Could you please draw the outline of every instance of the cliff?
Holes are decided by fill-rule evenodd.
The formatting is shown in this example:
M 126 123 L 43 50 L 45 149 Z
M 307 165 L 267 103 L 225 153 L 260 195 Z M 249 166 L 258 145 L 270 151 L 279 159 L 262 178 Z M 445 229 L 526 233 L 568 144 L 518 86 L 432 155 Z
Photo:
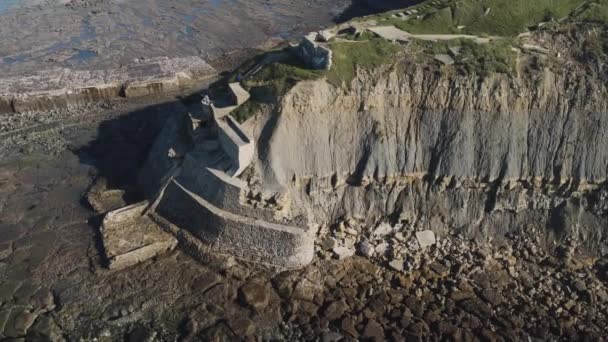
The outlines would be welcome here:
M 599 60 L 583 68 L 577 59 L 588 55 L 572 46 L 571 54 L 554 59 L 520 55 L 513 74 L 468 72 L 419 60 L 406 53 L 388 64 L 368 69 L 359 68 L 351 82 L 338 86 L 324 78 L 299 82 L 247 124 L 258 138 L 257 172 L 263 188 L 291 194 L 293 210 L 306 215 L 314 222 L 325 223 L 351 217 L 363 219 L 371 223 L 384 217 L 405 221 L 414 229 L 422 226 L 441 232 L 496 238 L 507 233 L 536 230 L 549 244 L 576 235 L 591 253 L 600 253 L 605 247 L 608 208 L 606 180 L 608 173 L 608 122 L 605 79 Z M 545 37 L 545 43 L 557 48 L 565 36 L 561 33 Z

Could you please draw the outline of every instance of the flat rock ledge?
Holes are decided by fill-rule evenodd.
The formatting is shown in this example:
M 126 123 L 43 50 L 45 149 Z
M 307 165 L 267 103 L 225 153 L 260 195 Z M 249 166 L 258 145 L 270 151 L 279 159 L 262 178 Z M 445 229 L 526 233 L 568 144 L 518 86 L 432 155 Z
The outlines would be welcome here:
M 210 78 L 216 74 L 216 70 L 198 56 L 182 58 L 169 58 L 165 57 L 140 60 L 119 69 L 95 70 L 76 70 L 65 68 L 58 68 L 41 71 L 26 75 L 17 75 L 0 78 L 0 113 L 17 113 L 31 111 L 42 111 L 60 108 L 81 106 L 96 101 L 121 97 L 131 98 L 161 94 L 191 88 L 201 81 Z
M 143 202 L 108 213 L 104 219 L 101 231 L 104 247 L 104 251 L 108 261 L 108 268 L 113 269 L 122 269 L 134 265 L 163 253 L 174 249 L 177 245 L 177 241 L 172 235 L 165 232 L 159 228 L 156 224 L 143 214 L 148 205 L 148 202 Z

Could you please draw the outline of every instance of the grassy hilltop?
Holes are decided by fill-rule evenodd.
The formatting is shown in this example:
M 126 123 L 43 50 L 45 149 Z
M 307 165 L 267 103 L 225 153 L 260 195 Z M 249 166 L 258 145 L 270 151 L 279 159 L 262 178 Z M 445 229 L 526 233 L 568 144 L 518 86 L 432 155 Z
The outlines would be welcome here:
M 608 2 L 604 0 L 513 0 L 455 0 L 441 2 L 440 5 L 423 13 L 418 19 L 405 21 L 398 18 L 393 18 L 386 14 L 378 15 L 377 18 L 391 18 L 383 23 L 394 25 L 403 30 L 413 33 L 463 33 L 481 35 L 515 36 L 542 22 L 557 21 L 570 15 L 578 9 L 582 11 L 577 15 L 584 19 L 605 22 L 608 17 Z M 422 8 L 430 2 L 426 2 L 412 8 Z M 587 7 L 585 11 L 582 7 Z
M 399 44 L 378 37 L 368 31 L 362 31 L 359 36 L 347 35 L 332 40 L 326 44 L 333 51 L 333 65 L 330 71 L 310 70 L 294 58 L 278 61 L 268 65 L 258 73 L 242 82 L 252 95 L 252 100 L 232 113 L 238 121 L 243 122 L 256 113 L 261 107 L 281 96 L 298 82 L 324 77 L 334 86 L 349 86 L 359 70 L 372 69 L 391 62 L 399 57 L 422 62 L 433 62 L 433 56 L 451 53 L 450 47 L 458 46 L 460 53 L 454 58 L 455 66 L 442 69 L 446 71 L 455 70 L 462 73 L 474 73 L 482 76 L 497 73 L 513 75 L 517 72 L 518 51 L 522 49 L 522 40 L 518 35 L 541 28 L 550 27 L 567 30 L 583 23 L 601 27 L 608 22 L 608 0 L 429 0 L 418 5 L 398 10 L 356 19 L 355 22 L 373 22 L 379 26 L 392 26 L 412 34 L 464 34 L 493 38 L 488 44 L 479 44 L 467 39 L 455 39 L 447 41 L 432 41 L 411 39 L 408 44 Z M 582 43 L 584 54 L 603 59 L 608 44 L 604 34 L 591 35 Z M 260 61 L 267 54 L 263 54 L 240 68 L 233 76 L 245 71 Z

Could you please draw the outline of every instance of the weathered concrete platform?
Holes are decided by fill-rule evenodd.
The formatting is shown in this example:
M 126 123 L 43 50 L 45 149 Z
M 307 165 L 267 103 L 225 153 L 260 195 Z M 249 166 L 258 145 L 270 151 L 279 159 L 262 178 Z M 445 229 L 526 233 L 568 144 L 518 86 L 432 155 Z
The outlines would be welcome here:
M 108 260 L 108 267 L 111 269 L 122 269 L 136 264 L 175 248 L 177 244 L 177 240 L 172 235 L 167 233 L 162 230 L 149 218 L 143 214 L 149 202 L 143 202 L 108 213 L 104 219 L 101 231 L 105 254 Z
M 96 70 L 76 70 L 65 68 L 59 68 L 36 72 L 28 75 L 18 75 L 0 78 L 0 112 L 21 112 L 37 110 L 47 110 L 82 105 L 96 101 L 120 97 L 137 97 L 161 94 L 187 88 L 216 74 L 216 70 L 197 56 L 185 58 L 157 58 L 137 61 L 120 69 Z
M 460 39 L 468 39 L 480 44 L 486 44 L 496 37 L 481 37 L 472 35 L 460 34 L 414 34 L 401 30 L 394 26 L 378 26 L 374 27 L 368 27 L 367 29 L 377 35 L 384 39 L 404 42 L 408 42 L 411 39 L 416 39 L 430 41 L 442 41 Z

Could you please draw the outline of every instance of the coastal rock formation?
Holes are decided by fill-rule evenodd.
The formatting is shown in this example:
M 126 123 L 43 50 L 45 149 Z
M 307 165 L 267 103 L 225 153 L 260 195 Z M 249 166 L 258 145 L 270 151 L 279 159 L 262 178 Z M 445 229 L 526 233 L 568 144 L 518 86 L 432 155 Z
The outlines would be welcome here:
M 216 70 L 197 56 L 184 58 L 152 58 L 148 60 L 138 60 L 133 63 L 117 69 L 81 70 L 75 70 L 67 68 L 58 68 L 34 72 L 28 75 L 9 76 L 0 79 L 0 113 L 20 113 L 30 111 L 41 111 L 59 108 L 82 106 L 93 102 L 120 97 L 131 98 L 161 94 L 186 89 L 215 74 Z
M 457 234 L 470 238 L 500 240 L 521 230 L 540 229 L 545 248 L 574 237 L 583 244 L 584 251 L 598 256 L 608 253 L 606 240 L 608 153 L 608 103 L 602 98 L 607 90 L 598 73 L 576 68 L 536 67 L 536 57 L 531 52 L 517 57 L 515 72 L 461 72 L 455 64 L 437 63 L 437 58 L 414 62 L 406 52 L 369 68 L 357 67 L 352 79 L 339 84 L 325 76 L 336 70 L 317 71 L 318 78 L 299 81 L 260 108 L 262 112 L 241 127 L 229 113 L 250 100 L 250 95 L 238 82 L 227 85 L 229 106 L 217 107 L 205 97 L 201 113 L 171 116 L 159 136 L 143 168 L 138 184 L 151 202 L 147 213 L 155 222 L 201 253 L 212 250 L 283 269 L 300 268 L 312 260 L 315 231 L 350 217 L 374 228 L 382 220 L 400 224 L 405 233 L 424 231 L 441 235 Z M 316 32 L 289 50 L 307 66 L 319 70 L 315 51 L 331 51 L 329 43 L 326 47 L 313 41 Z M 340 259 L 354 253 L 353 244 L 331 246 Z M 331 65 L 331 53 L 325 55 Z
M 372 70 L 359 70 L 351 83 L 338 88 L 325 79 L 300 82 L 261 116 L 248 123 L 258 139 L 258 168 L 263 187 L 290 194 L 294 208 L 304 208 L 301 213 L 317 223 L 332 222 L 344 217 L 353 217 L 372 222 L 386 216 L 409 222 L 417 229 L 428 228 L 441 233 L 460 232 L 468 236 L 496 238 L 532 225 L 542 227 L 549 244 L 575 234 L 591 253 L 606 254 L 607 198 L 606 177 L 608 173 L 608 104 L 605 99 L 606 88 L 596 75 L 575 68 L 559 69 L 544 68 L 519 77 L 497 74 L 484 75 L 443 72 L 435 66 L 403 59 Z

